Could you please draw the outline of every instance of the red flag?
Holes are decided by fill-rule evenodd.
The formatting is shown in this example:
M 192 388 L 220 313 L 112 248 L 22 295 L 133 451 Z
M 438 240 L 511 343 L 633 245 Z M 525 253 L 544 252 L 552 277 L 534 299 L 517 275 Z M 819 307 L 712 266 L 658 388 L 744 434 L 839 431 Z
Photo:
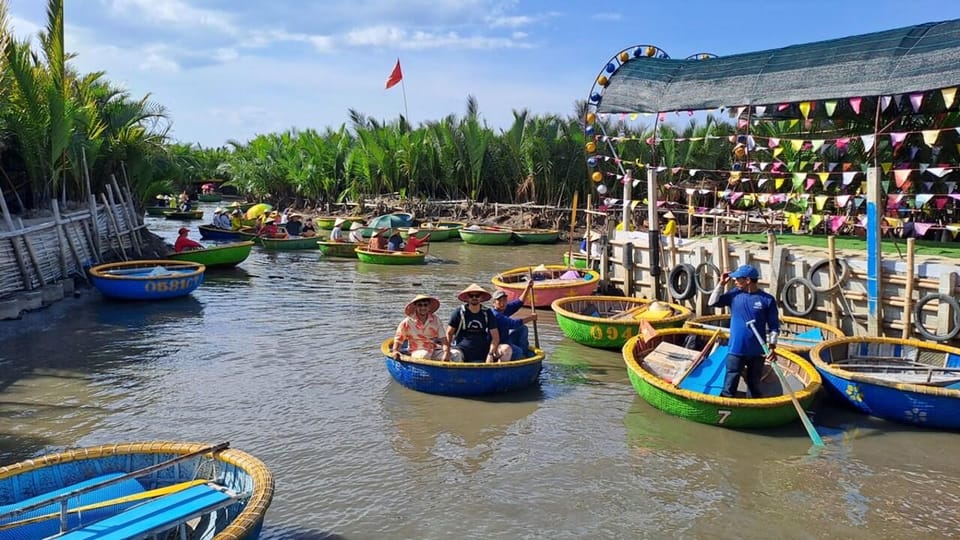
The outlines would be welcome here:
M 400 63 L 398 59 L 394 68 L 386 82 L 385 89 L 389 89 L 399 83 L 402 79 L 402 74 L 401 67 Z

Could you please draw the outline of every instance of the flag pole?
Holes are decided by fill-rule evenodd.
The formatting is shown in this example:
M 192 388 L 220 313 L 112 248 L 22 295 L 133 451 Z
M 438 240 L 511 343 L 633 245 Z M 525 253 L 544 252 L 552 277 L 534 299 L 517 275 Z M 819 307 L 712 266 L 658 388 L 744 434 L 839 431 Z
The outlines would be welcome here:
M 408 124 L 410 123 L 409 115 L 407 105 L 407 100 L 405 90 L 405 84 L 402 78 L 400 82 L 401 86 L 403 95 L 404 107 L 404 113 L 407 120 Z

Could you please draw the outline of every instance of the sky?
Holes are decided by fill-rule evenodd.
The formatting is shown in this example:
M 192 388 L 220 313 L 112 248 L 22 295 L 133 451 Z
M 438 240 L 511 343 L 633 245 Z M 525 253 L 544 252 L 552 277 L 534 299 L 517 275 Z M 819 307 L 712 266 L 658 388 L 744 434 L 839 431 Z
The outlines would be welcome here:
M 960 17 L 960 2 L 953 0 L 672 0 L 572 2 L 555 0 L 65 0 L 65 49 L 76 56 L 70 64 L 80 73 L 104 71 L 111 84 L 126 89 L 134 100 L 146 96 L 166 109 L 172 123 L 171 138 L 212 148 L 234 141 L 245 143 L 257 135 L 310 128 L 320 131 L 350 123 L 350 109 L 380 121 L 394 121 L 402 113 L 414 124 L 465 114 L 468 95 L 477 98 L 481 119 L 496 131 L 510 127 L 515 111 L 566 116 L 574 114 L 576 101 L 586 99 L 595 80 L 607 62 L 619 52 L 637 45 L 655 45 L 675 59 L 705 52 L 721 56 L 764 50 Z M 20 38 L 34 37 L 47 24 L 45 0 L 7 0 L 12 30 Z M 385 83 L 399 58 L 403 73 L 402 83 L 386 90 Z

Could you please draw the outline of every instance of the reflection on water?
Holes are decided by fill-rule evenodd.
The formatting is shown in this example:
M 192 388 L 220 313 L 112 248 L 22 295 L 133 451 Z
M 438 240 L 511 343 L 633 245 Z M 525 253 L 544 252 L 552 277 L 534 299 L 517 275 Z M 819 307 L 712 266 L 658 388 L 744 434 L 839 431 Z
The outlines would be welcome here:
M 960 518 L 960 436 L 887 424 L 848 412 L 824 409 L 815 416 L 828 447 L 815 455 L 800 423 L 762 432 L 723 430 L 670 416 L 644 403 L 631 388 L 619 351 L 589 349 L 564 338 L 549 310 L 539 310 L 538 334 L 547 355 L 539 386 L 522 393 L 483 401 L 414 393 L 391 380 L 379 352 L 379 343 L 392 334 L 405 304 L 419 292 L 439 297 L 444 321 L 457 306 L 456 293 L 472 281 L 490 289 L 490 277 L 509 268 L 559 261 L 565 245 L 483 247 L 448 241 L 431 246 L 430 255 L 445 262 L 414 267 L 386 267 L 325 258 L 318 252 L 265 252 L 257 247 L 237 269 L 207 273 L 204 284 L 186 299 L 154 303 L 106 303 L 94 292 L 0 326 L 0 462 L 7 463 L 63 447 L 145 439 L 228 441 L 266 461 L 277 477 L 277 492 L 266 522 L 263 538 L 312 538 L 583 537 L 903 537 L 952 535 Z M 172 241 L 181 223 L 149 219 L 150 227 Z

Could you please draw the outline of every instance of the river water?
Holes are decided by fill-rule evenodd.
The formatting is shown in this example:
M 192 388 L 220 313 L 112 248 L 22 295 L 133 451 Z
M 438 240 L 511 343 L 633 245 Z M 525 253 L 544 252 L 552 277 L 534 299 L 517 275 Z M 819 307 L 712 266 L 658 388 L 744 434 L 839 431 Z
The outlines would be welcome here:
M 436 261 L 421 267 L 388 267 L 325 259 L 317 252 L 253 253 L 238 269 L 207 274 L 204 284 L 189 297 L 157 303 L 109 303 L 92 290 L 16 321 L 0 323 L 0 465 L 64 448 L 134 440 L 225 441 L 264 460 L 275 474 L 277 491 L 264 528 L 263 538 L 626 538 L 637 537 L 784 538 L 957 536 L 960 519 L 960 440 L 957 434 L 913 429 L 822 405 L 814 418 L 828 446 L 815 454 L 800 423 L 769 432 L 734 431 L 689 422 L 652 409 L 633 392 L 618 353 L 585 348 L 563 337 L 550 311 L 540 311 L 539 338 L 548 354 L 538 388 L 490 399 L 462 399 L 415 393 L 392 381 L 379 354 L 379 342 L 391 336 L 407 301 L 422 291 L 441 298 L 443 318 L 456 306 L 455 293 L 473 281 L 489 288 L 492 275 L 523 264 L 558 263 L 566 245 L 492 248 L 446 241 L 429 247 Z M 147 218 L 151 229 L 172 242 L 181 223 Z

